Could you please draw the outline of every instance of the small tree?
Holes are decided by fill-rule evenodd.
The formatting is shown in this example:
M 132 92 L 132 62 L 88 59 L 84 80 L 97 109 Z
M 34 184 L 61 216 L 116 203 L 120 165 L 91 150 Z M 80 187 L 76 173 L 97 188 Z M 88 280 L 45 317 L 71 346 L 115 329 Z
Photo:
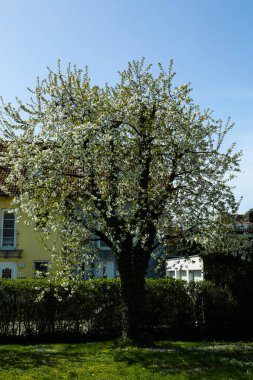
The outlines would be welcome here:
M 233 147 L 222 151 L 223 138 L 232 126 L 229 121 L 224 127 L 220 120 L 214 120 L 209 110 L 202 111 L 193 102 L 190 96 L 191 89 L 188 83 L 175 88 L 172 82 L 174 75 L 171 64 L 166 72 L 160 64 L 158 76 L 153 75 L 151 65 L 145 67 L 143 61 L 129 63 L 127 70 L 119 73 L 120 81 L 113 87 L 106 85 L 102 88 L 91 85 L 88 73 L 69 66 L 65 75 L 60 69 L 55 73 L 49 70 L 48 78 L 37 84 L 28 105 L 18 99 L 19 110 L 10 104 L 2 105 L 2 122 L 5 138 L 11 141 L 8 152 L 9 161 L 12 167 L 10 180 L 17 182 L 21 194 L 15 200 L 33 221 L 40 215 L 47 215 L 47 225 L 56 230 L 63 240 L 63 248 L 66 260 L 76 252 L 80 252 L 84 260 L 88 251 L 87 246 L 95 237 L 100 239 L 114 251 L 121 279 L 122 293 L 126 307 L 126 334 L 132 338 L 137 337 L 142 316 L 145 276 L 151 254 L 160 243 L 165 246 L 171 239 L 182 235 L 189 240 L 211 245 L 215 245 L 220 237 L 214 230 L 214 225 L 217 231 L 218 217 L 229 209 L 235 212 L 236 205 L 228 181 L 238 169 L 239 154 L 232 153 Z

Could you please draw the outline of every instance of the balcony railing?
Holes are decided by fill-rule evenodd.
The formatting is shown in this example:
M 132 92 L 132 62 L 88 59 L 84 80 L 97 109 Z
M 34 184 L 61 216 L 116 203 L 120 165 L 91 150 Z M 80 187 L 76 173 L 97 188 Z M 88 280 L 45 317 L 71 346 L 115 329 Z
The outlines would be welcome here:
M 8 249 L 5 247 L 0 247 L 0 258 L 21 258 L 23 250 L 14 248 L 8 248 Z

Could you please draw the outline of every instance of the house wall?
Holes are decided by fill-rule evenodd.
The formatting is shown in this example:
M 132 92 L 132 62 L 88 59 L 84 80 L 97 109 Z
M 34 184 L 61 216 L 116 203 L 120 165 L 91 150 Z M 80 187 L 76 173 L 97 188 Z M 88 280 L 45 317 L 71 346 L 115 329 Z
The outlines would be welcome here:
M 196 255 L 197 256 L 181 257 L 176 257 L 170 258 L 166 260 L 166 276 L 172 278 L 184 280 L 188 282 L 191 281 L 199 281 L 203 280 L 203 261 L 201 257 Z
M 12 274 L 17 278 L 30 278 L 34 276 L 34 265 L 35 261 L 48 261 L 50 256 L 48 251 L 40 240 L 41 234 L 40 232 L 34 230 L 33 226 L 26 226 L 24 222 L 24 218 L 21 214 L 21 219 L 16 225 L 16 249 L 7 249 L 0 246 L 0 277 L 2 277 L 2 270 L 7 267 L 12 268 Z M 11 203 L 11 199 L 6 197 L 0 197 L 0 210 L 1 214 L 0 223 L 1 235 L 2 233 L 2 214 L 4 209 L 9 209 L 12 207 Z
M 42 233 L 35 230 L 33 225 L 27 226 L 25 223 L 25 216 L 21 214 L 19 221 L 16 225 L 16 243 L 15 248 L 8 248 L 2 247 L 2 243 L 0 238 L 0 278 L 3 277 L 3 271 L 7 270 L 11 271 L 11 278 L 30 278 L 34 277 L 35 271 L 35 262 L 49 262 L 50 268 L 54 270 L 53 265 L 55 264 L 50 261 L 50 253 L 43 242 L 41 241 Z M 117 266 L 113 252 L 106 246 L 100 246 L 98 243 L 98 248 L 100 251 L 100 257 L 98 261 L 94 263 L 93 273 L 94 277 L 103 278 L 103 277 L 112 278 L 118 277 Z M 2 235 L 3 222 L 2 215 L 4 210 L 12 208 L 11 198 L 7 197 L 0 197 L 0 225 L 1 237 Z M 46 243 L 49 249 L 55 239 L 55 234 L 52 233 L 52 237 L 47 240 Z M 60 248 L 60 240 L 58 243 Z

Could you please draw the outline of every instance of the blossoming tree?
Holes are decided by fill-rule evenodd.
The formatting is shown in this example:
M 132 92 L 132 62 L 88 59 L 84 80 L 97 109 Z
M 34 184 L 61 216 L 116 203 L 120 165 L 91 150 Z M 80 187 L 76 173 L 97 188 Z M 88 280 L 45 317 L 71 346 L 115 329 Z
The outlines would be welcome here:
M 141 320 L 146 272 L 151 254 L 160 243 L 164 245 L 183 234 L 185 239 L 211 245 L 216 244 L 220 234 L 215 234 L 213 226 L 217 227 L 217 217 L 235 209 L 236 204 L 228 182 L 238 169 L 239 153 L 233 153 L 233 146 L 226 150 L 222 148 L 223 139 L 232 125 L 228 123 L 224 125 L 220 120 L 214 120 L 209 110 L 201 111 L 191 98 L 191 89 L 187 83 L 176 88 L 173 84 L 172 64 L 166 72 L 160 64 L 157 75 L 153 74 L 153 68 L 143 61 L 129 63 L 127 69 L 119 73 L 120 81 L 114 86 L 106 85 L 102 88 L 91 85 L 87 71 L 69 67 L 64 74 L 59 66 L 57 73 L 49 70 L 47 79 L 38 82 L 29 104 L 18 100 L 18 108 L 10 104 L 3 105 L 1 117 L 5 138 L 10 140 L 8 158 L 12 168 L 9 180 L 17 182 L 20 192 L 15 201 L 28 215 L 30 220 L 37 220 L 38 215 L 46 216 L 46 224 L 60 235 L 63 242 L 62 247 L 66 261 L 72 254 L 85 260 L 90 250 L 92 240 L 99 238 L 114 251 L 122 284 L 122 293 L 126 308 L 126 332 L 129 337 L 137 337 Z

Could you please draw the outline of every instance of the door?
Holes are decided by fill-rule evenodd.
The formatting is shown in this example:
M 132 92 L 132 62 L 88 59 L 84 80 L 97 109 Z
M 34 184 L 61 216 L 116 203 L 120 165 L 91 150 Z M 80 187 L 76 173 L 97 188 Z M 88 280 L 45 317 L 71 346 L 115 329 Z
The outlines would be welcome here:
M 0 277 L 3 278 L 12 279 L 16 279 L 17 277 L 17 265 L 16 263 L 6 262 L 5 263 L 1 262 L 0 265 Z

